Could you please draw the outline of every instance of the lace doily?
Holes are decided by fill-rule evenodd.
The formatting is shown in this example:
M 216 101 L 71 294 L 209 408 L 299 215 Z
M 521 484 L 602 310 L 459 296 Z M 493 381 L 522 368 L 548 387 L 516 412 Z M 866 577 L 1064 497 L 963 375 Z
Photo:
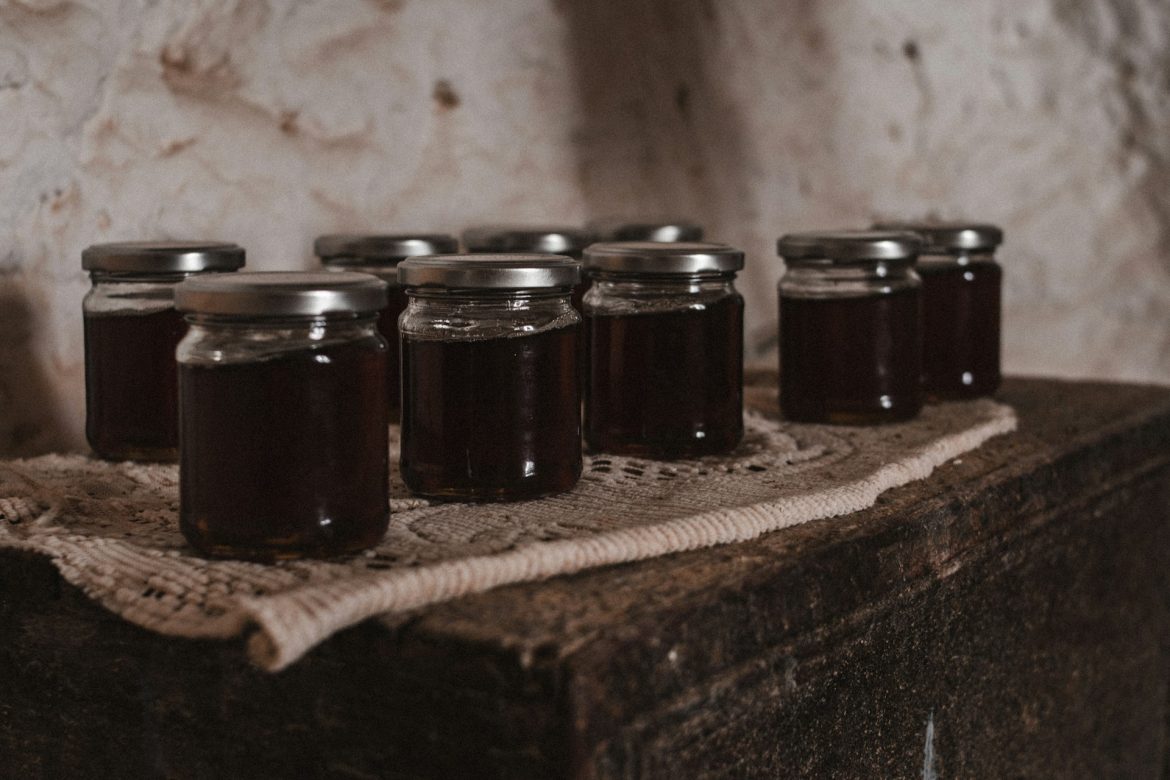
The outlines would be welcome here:
M 798 425 L 777 421 L 771 387 L 748 393 L 759 400 L 746 415 L 746 441 L 732 457 L 665 462 L 602 455 L 587 457 L 581 483 L 569 494 L 536 501 L 486 505 L 436 503 L 408 497 L 397 473 L 397 442 L 392 442 L 392 514 L 389 532 L 375 549 L 348 559 L 263 564 L 202 559 L 187 546 L 177 529 L 178 475 L 176 466 L 107 463 L 81 455 L 49 455 L 26 460 L 0 461 L 0 547 L 21 548 L 49 556 L 64 578 L 125 620 L 169 636 L 229 638 L 253 630 L 248 651 L 255 662 L 270 671 L 285 667 L 334 632 L 381 613 L 409 610 L 509 583 L 536 580 L 583 569 L 749 539 L 802 522 L 849 513 L 870 506 L 882 491 L 927 476 L 935 467 L 1016 426 L 1011 408 L 987 400 L 931 406 L 914 422 L 871 428 Z

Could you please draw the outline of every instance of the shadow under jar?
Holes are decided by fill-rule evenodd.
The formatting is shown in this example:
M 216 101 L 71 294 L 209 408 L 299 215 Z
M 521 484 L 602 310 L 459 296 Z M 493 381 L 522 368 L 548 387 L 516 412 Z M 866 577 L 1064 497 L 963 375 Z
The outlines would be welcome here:
M 876 231 L 839 231 L 785 235 L 778 242 L 778 251 L 788 267 L 779 284 L 780 406 L 785 418 L 803 423 L 870 424 L 912 419 L 920 412 L 923 400 L 921 384 L 922 351 L 920 282 L 913 267 L 921 240 L 913 233 Z
M 176 306 L 187 314 L 190 329 L 178 349 L 180 404 L 180 529 L 188 541 L 205 555 L 267 561 L 344 554 L 373 546 L 382 538 L 389 521 L 386 344 L 376 328 L 376 315 L 386 305 L 386 284 L 369 275 L 350 273 L 251 273 L 193 279 L 176 288 Z
M 922 282 L 923 316 L 923 385 L 928 398 L 936 401 L 974 398 L 994 394 L 1000 383 L 1002 269 L 993 256 L 1003 239 L 1002 230 L 994 225 L 973 223 L 890 223 L 882 228 L 913 231 L 922 238 L 923 244 L 916 268 Z
M 97 244 L 82 251 L 82 268 L 90 272 L 92 287 L 83 302 L 86 388 L 86 437 L 97 456 L 112 460 L 173 461 L 178 457 L 178 401 L 175 350 L 188 328 L 173 303 L 174 286 L 192 275 L 236 270 L 244 265 L 245 251 L 232 243 L 167 241 Z
M 400 374 L 398 320 L 406 307 L 406 295 L 397 281 L 397 265 L 404 259 L 415 256 L 453 253 L 457 251 L 458 243 L 454 236 L 443 234 L 354 235 L 336 234 L 318 237 L 314 243 L 315 253 L 325 268 L 332 271 L 345 271 L 365 273 L 376 276 L 388 285 L 388 304 L 378 317 L 378 329 L 389 345 L 387 357 L 388 395 L 391 422 L 398 423 L 400 414 L 401 374 Z
M 743 438 L 743 299 L 734 287 L 735 273 L 743 267 L 743 252 L 721 244 L 693 243 L 616 242 L 594 244 L 585 251 L 585 264 L 594 282 L 584 301 L 592 371 L 586 384 L 585 440 L 592 451 L 670 459 L 727 453 L 735 449 Z
M 580 320 L 568 297 L 581 272 L 578 261 L 555 255 L 443 255 L 405 260 L 399 266 L 399 277 L 410 301 L 400 323 L 403 378 L 401 468 L 405 483 L 414 494 L 433 498 L 469 501 L 502 501 L 533 498 L 569 491 L 578 481 L 582 469 L 577 354 Z

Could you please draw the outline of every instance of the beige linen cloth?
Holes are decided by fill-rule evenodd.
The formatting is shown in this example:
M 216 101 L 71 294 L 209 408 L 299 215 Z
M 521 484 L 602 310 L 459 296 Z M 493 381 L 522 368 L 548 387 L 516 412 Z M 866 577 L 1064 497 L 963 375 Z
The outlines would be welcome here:
M 913 422 L 869 428 L 798 425 L 777 420 L 774 378 L 749 389 L 745 442 L 733 456 L 670 462 L 603 455 L 587 456 L 582 481 L 571 493 L 542 500 L 496 505 L 443 504 L 408 497 L 393 463 L 390 531 L 375 549 L 347 559 L 266 564 L 204 560 L 185 544 L 177 529 L 177 466 L 102 462 L 82 455 L 53 455 L 0 462 L 0 547 L 27 549 L 49 557 L 64 578 L 107 609 L 137 625 L 174 637 L 229 638 L 249 633 L 248 654 L 261 668 L 276 671 L 289 665 L 333 633 L 377 614 L 410 610 L 510 583 L 533 581 L 596 567 L 747 540 L 810 520 L 847 514 L 871 506 L 882 491 L 928 476 L 934 468 L 1017 426 L 1012 408 L 987 400 L 930 406 Z

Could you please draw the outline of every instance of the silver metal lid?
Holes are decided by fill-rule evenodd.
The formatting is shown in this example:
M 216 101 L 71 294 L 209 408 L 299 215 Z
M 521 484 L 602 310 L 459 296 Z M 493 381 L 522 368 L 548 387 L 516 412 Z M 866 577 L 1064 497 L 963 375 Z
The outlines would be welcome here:
M 400 284 L 407 287 L 438 287 L 450 289 L 519 289 L 569 287 L 575 285 L 580 279 L 580 263 L 568 257 L 554 254 L 527 253 L 523 254 L 457 254 L 410 258 L 398 264 L 398 275 Z
M 993 250 L 1003 243 L 1003 232 L 1001 228 L 988 223 L 954 222 L 883 222 L 874 225 L 875 229 L 907 231 L 913 232 L 922 237 L 923 244 L 919 254 L 943 254 L 959 250 Z
M 96 244 L 86 248 L 82 253 L 82 266 L 83 270 L 134 273 L 192 273 L 206 271 L 232 271 L 242 267 L 245 261 L 245 250 L 235 243 L 194 241 L 138 241 Z
M 483 226 L 468 229 L 463 232 L 462 239 L 465 251 L 477 253 L 502 253 L 533 252 L 572 255 L 577 255 L 594 240 L 590 231 L 581 228 L 558 226 Z
M 366 274 L 343 272 L 300 273 L 296 272 L 257 272 L 198 276 L 182 282 L 175 287 L 175 305 L 180 311 L 229 316 L 281 317 L 320 316 L 339 313 L 374 312 L 387 306 L 387 285 L 376 277 Z
M 314 243 L 315 254 L 328 266 L 345 266 L 394 265 L 406 257 L 458 252 L 458 241 L 454 236 L 447 234 L 421 234 L 332 234 L 318 237 Z
M 922 241 L 916 233 L 901 231 L 861 230 L 838 230 L 795 233 L 783 235 L 777 242 L 777 253 L 787 261 L 820 260 L 835 263 L 849 263 L 875 261 L 913 261 L 919 253 Z
M 651 219 L 632 221 L 614 218 L 591 221 L 588 226 L 600 241 L 698 242 L 703 240 L 704 231 L 701 226 L 688 220 L 676 219 Z
M 744 267 L 744 252 L 723 244 L 695 242 L 681 242 L 667 243 L 647 241 L 632 242 L 609 242 L 593 244 L 585 250 L 584 267 L 593 270 L 647 274 L 689 274 L 734 272 Z

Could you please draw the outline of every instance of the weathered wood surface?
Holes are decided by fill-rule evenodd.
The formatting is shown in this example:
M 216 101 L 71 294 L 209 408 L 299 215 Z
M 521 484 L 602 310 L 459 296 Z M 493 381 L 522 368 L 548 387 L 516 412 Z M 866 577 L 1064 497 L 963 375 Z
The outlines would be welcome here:
M 938 777 L 1156 777 L 1165 773 L 1170 630 L 1170 389 L 1013 379 L 1001 395 L 1021 413 L 1021 432 L 997 439 L 925 480 L 890 492 L 871 510 L 778 532 L 756 542 L 695 552 L 465 598 L 395 623 L 372 621 L 336 636 L 286 672 L 271 676 L 248 668 L 238 644 L 167 639 L 123 623 L 92 604 L 34 556 L 0 550 L 0 776 L 274 776 L 921 777 L 928 762 Z

